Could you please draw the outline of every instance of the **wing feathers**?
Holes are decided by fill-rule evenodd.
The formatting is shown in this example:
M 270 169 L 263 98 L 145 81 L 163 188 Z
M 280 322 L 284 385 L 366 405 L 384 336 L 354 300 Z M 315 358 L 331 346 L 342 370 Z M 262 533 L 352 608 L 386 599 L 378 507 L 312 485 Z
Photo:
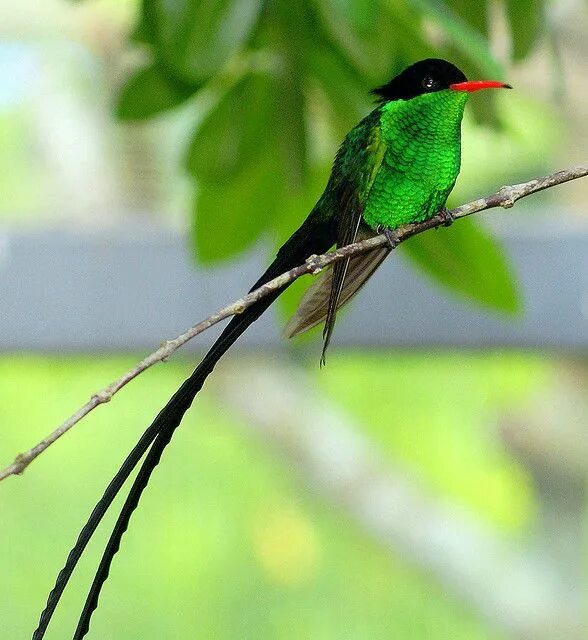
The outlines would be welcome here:
M 335 263 L 332 269 L 332 280 L 330 294 L 328 300 L 328 305 L 323 333 L 323 347 L 321 357 L 321 364 L 325 365 L 326 359 L 326 352 L 328 348 L 334 328 L 337 310 L 340 306 L 339 299 L 344 286 L 350 263 L 350 258 Z M 361 213 L 358 212 L 352 226 L 346 229 L 343 229 L 337 245 L 339 247 L 345 246 L 356 241 L 361 221 Z
M 316 282 L 309 287 L 302 299 L 296 312 L 287 324 L 283 332 L 284 337 L 291 338 L 312 328 L 320 323 L 327 317 L 331 300 L 330 293 L 332 291 L 334 270 L 330 268 L 319 276 Z M 383 247 L 366 254 L 362 254 L 349 259 L 344 279 L 337 298 L 337 305 L 335 311 L 344 306 L 363 286 L 391 251 L 388 247 Z M 357 236 L 358 241 L 375 235 L 372 230 L 361 228 Z

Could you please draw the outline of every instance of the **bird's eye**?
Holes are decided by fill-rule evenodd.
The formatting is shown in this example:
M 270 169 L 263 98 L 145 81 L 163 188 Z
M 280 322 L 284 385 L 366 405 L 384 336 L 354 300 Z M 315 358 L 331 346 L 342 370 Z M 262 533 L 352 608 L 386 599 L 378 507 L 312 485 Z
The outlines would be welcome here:
M 428 90 L 433 89 L 436 84 L 435 80 L 431 76 L 427 76 L 423 79 L 422 84 L 423 88 L 427 89 Z

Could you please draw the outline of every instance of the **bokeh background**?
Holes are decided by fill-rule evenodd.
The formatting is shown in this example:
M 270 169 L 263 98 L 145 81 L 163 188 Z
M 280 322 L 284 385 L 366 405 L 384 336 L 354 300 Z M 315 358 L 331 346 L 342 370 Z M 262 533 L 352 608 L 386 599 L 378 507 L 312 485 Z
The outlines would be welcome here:
M 588 286 L 588 182 L 578 181 L 525 200 L 509 211 L 484 214 L 406 242 L 338 323 L 327 368 L 318 369 L 319 337 L 283 344 L 278 333 L 302 288 L 298 286 L 219 365 L 178 432 L 135 515 L 92 622 L 92 638 L 467 639 L 578 639 L 586 637 L 586 530 Z M 0 22 L 0 465 L 39 440 L 88 398 L 153 348 L 246 291 L 280 242 L 300 224 L 325 182 L 332 157 L 343 135 L 370 107 L 369 90 L 415 59 L 444 56 L 461 66 L 470 78 L 507 79 L 517 90 L 471 98 L 464 124 L 463 167 L 451 204 L 586 160 L 587 125 L 588 9 L 581 1 L 281 0 L 85 0 L 1 1 Z M 174 360 L 150 370 L 39 458 L 23 476 L 0 485 L 0 636 L 29 638 L 52 582 L 90 509 L 136 439 L 214 338 L 210 331 Z M 96 536 L 63 601 L 48 638 L 70 637 L 113 517 Z

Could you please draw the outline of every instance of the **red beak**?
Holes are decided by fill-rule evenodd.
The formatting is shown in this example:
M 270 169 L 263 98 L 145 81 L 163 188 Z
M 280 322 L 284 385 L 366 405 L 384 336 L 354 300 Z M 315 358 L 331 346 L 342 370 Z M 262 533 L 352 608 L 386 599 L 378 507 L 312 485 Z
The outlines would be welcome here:
M 465 82 L 450 84 L 449 88 L 456 91 L 474 92 L 479 90 L 493 88 L 503 88 L 512 89 L 511 85 L 496 81 L 465 81 Z

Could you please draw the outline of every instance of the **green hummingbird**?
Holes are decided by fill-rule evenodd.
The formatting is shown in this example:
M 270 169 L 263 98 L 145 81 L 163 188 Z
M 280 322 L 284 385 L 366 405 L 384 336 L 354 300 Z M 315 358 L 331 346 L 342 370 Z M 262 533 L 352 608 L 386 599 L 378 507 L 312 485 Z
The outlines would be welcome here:
M 447 223 L 451 221 L 444 205 L 459 173 L 461 152 L 460 140 L 463 112 L 470 93 L 486 88 L 511 88 L 505 83 L 493 81 L 469 81 L 457 67 L 443 59 L 427 59 L 413 64 L 391 80 L 373 91 L 378 100 L 377 106 L 348 134 L 339 149 L 326 188 L 307 218 L 279 250 L 275 259 L 251 289 L 255 289 L 284 272 L 301 264 L 312 254 L 322 254 L 334 246 L 340 247 L 377 233 L 386 233 L 390 244 L 375 251 L 335 263 L 308 291 L 285 331 L 287 336 L 293 336 L 324 321 L 322 363 L 331 338 L 338 309 L 352 298 L 387 256 L 394 245 L 393 231 L 408 223 L 423 221 L 445 211 Z M 86 546 L 110 505 L 138 463 L 145 457 L 122 508 L 90 589 L 73 638 L 79 640 L 85 636 L 101 590 L 132 514 L 149 479 L 172 435 L 217 362 L 239 337 L 273 302 L 286 289 L 285 285 L 231 320 L 199 365 L 164 407 L 127 457 L 91 514 L 57 579 L 32 640 L 41 640 L 70 577 Z

